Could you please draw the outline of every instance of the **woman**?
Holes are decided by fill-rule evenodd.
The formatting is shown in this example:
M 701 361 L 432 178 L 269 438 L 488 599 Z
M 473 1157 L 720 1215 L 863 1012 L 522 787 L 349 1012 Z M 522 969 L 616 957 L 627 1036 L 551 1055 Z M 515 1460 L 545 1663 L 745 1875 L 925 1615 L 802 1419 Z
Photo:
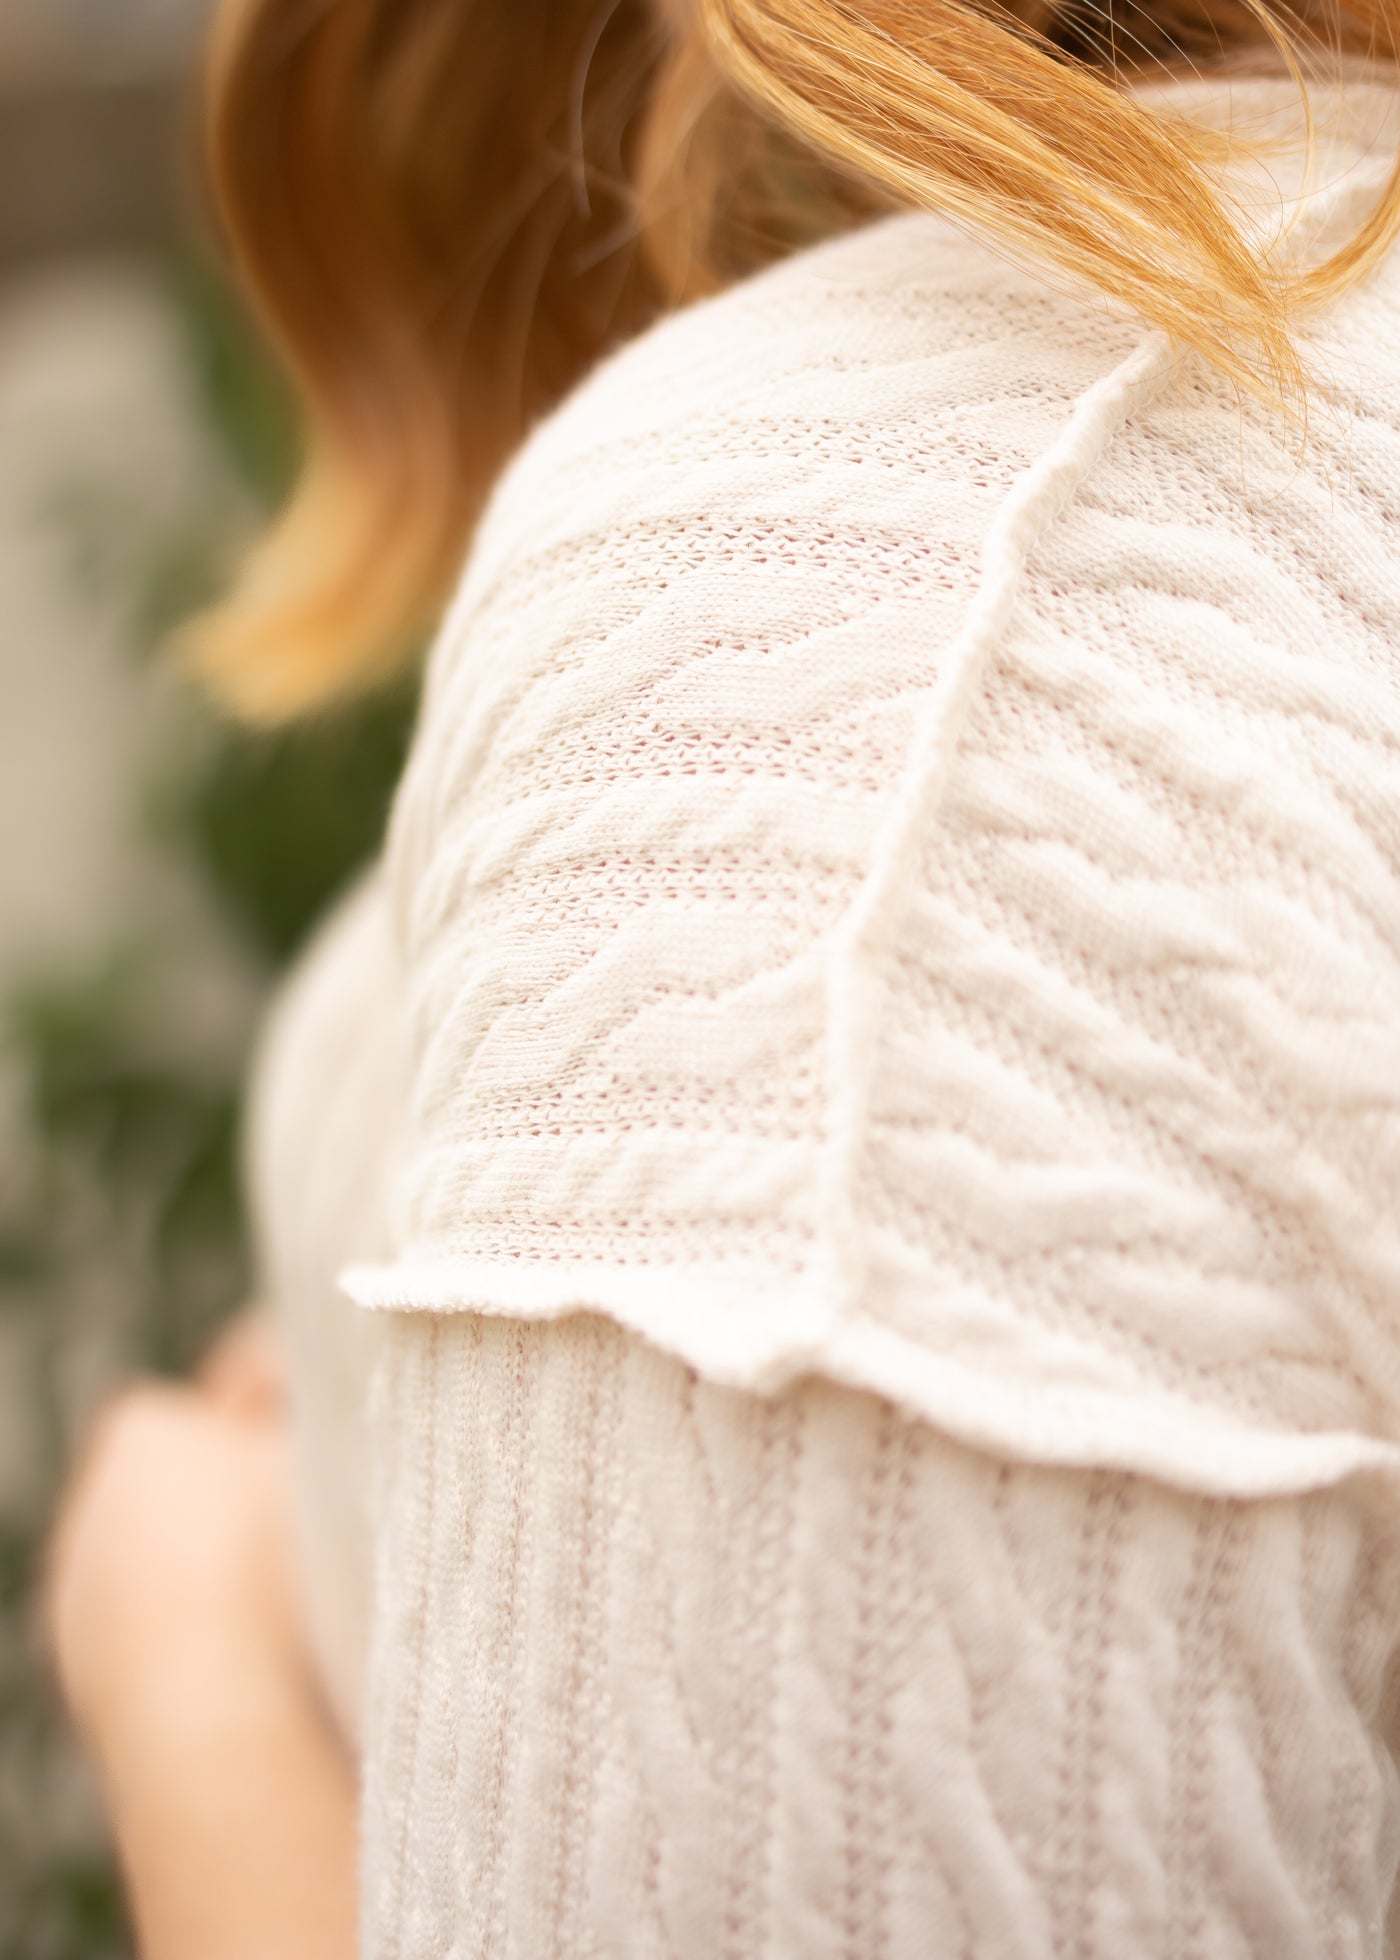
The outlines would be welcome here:
M 191 1391 L 138 1391 L 109 1420 L 70 1501 L 51 1592 L 59 1666 L 104 1772 L 149 1954 L 344 1954 L 439 1954 L 1381 1954 L 1400 1846 L 1391 1710 L 1400 1622 L 1400 269 L 1394 14 L 1366 3 L 1322 20 L 1212 0 L 1129 12 L 783 0 L 686 0 L 665 9 L 249 0 L 226 10 L 214 55 L 214 144 L 232 237 L 306 396 L 311 440 L 301 493 L 198 655 L 245 712 L 289 715 L 378 674 L 467 564 L 438 632 L 385 859 L 343 905 L 276 1010 L 259 1061 L 249 1155 L 268 1283 L 289 1335 L 298 1581 L 286 1578 L 275 1396 L 237 1360 Z

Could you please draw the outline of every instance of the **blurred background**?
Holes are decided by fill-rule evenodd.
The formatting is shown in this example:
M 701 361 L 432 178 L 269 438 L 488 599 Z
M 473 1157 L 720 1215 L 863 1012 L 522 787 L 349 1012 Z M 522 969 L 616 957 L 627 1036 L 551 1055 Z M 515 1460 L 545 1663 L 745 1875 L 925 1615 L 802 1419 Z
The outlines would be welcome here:
M 295 439 L 286 400 L 222 279 L 197 183 L 193 76 L 209 0 L 0 0 L 0 1960 L 100 1960 L 133 1953 L 93 1791 L 62 1729 L 35 1636 L 33 1583 L 58 1481 L 88 1412 L 112 1383 L 134 1368 L 173 1371 L 188 1365 L 251 1283 L 238 1170 L 240 1085 L 263 998 L 322 905 L 377 844 L 413 710 L 408 692 L 273 738 L 231 729 L 173 675 L 160 650 L 172 624 L 216 589 L 295 464 Z

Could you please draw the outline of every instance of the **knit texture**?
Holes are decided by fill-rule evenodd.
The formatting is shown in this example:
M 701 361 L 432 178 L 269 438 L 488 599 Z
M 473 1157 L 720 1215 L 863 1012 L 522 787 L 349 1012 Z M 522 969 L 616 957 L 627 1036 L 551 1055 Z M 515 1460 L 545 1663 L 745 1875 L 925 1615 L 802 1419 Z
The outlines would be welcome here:
M 1007 261 L 929 216 L 905 216 L 801 256 L 627 347 L 537 431 L 500 484 L 437 642 L 386 857 L 330 924 L 272 1020 L 256 1078 L 249 1166 L 267 1287 L 291 1328 L 304 1579 L 321 1673 L 364 1757 L 362 1953 L 370 1960 L 644 1956 L 1377 1960 L 1400 1857 L 1395 1693 L 1400 1592 L 1394 1477 L 1400 1454 L 1400 271 L 1396 261 L 1314 325 L 1315 398 L 1306 449 L 1119 309 Z M 1244 221 L 1310 255 L 1356 224 L 1400 139 L 1395 97 L 1375 89 L 1316 99 L 1326 141 L 1307 197 L 1286 159 L 1238 179 Z M 1289 120 L 1286 86 L 1236 88 L 1253 129 Z M 1183 112 L 1220 115 L 1218 91 L 1178 87 Z
M 385 1532 L 367 1726 L 362 1949 L 368 1960 L 622 1960 L 1288 1960 L 1378 1960 L 1400 1852 L 1400 1788 L 1388 1750 L 1400 1584 L 1394 1535 L 1341 1490 L 1253 1502 L 1208 1498 L 1123 1474 L 1009 1463 L 963 1447 L 876 1397 L 813 1380 L 766 1398 L 717 1386 L 609 1322 L 585 1315 L 546 1325 L 492 1317 L 406 1315 L 387 1323 L 375 1428 Z
M 395 812 L 389 859 L 411 1060 L 404 1147 L 393 1185 L 394 1262 L 345 1275 L 361 1303 L 535 1315 L 598 1309 L 723 1382 L 770 1391 L 811 1371 L 880 1392 L 969 1442 L 1043 1460 L 1111 1465 L 1241 1495 L 1303 1489 L 1400 1458 L 1400 552 L 1400 289 L 1394 264 L 1315 327 L 1314 358 L 1332 393 L 1314 405 L 1307 447 L 1119 309 L 1051 285 L 921 214 L 825 246 L 659 328 L 599 372 L 527 445 L 499 489 L 432 657 L 422 721 Z M 1307 201 L 1245 187 L 1255 222 L 1290 216 L 1294 251 L 1319 252 L 1381 186 L 1397 124 L 1387 90 L 1320 99 L 1331 138 Z M 1237 85 L 1256 118 L 1293 100 L 1288 84 Z
M 336 905 L 264 1023 L 251 1072 L 243 1155 L 258 1262 L 258 1297 L 279 1323 L 287 1351 L 298 1572 L 308 1640 L 326 1702 L 348 1740 L 359 1740 L 371 1604 L 372 1511 L 366 1420 L 367 1380 L 381 1328 L 375 1317 L 350 1311 L 334 1279 L 345 1258 L 386 1259 L 394 1248 L 387 1217 L 387 1185 L 404 1092 L 405 1060 L 397 1002 L 399 979 L 382 875 L 377 867 Z

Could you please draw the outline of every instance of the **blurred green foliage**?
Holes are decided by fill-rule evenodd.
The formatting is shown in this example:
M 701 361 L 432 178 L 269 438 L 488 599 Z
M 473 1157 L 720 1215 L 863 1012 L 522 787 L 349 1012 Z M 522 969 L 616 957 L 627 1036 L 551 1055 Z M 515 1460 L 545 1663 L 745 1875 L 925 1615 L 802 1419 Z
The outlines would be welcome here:
M 175 818 L 209 883 L 265 953 L 276 963 L 288 958 L 336 890 L 378 846 L 391 794 L 402 767 L 416 706 L 416 686 L 403 682 L 353 706 L 271 732 L 220 724 L 199 772 L 188 782 Z M 297 459 L 294 419 L 286 393 L 218 273 L 201 257 L 185 257 L 171 271 L 171 292 L 184 327 L 200 402 L 231 466 L 264 509 L 275 505 L 289 489 Z M 145 643 L 158 646 L 171 624 L 217 589 L 217 538 L 187 538 L 177 559 L 150 566 L 142 611 Z
M 277 504 L 292 485 L 299 456 L 297 425 L 286 384 L 250 329 L 244 312 L 231 295 L 225 274 L 200 252 L 182 252 L 172 258 L 165 272 L 172 303 L 184 325 L 191 372 L 210 425 L 220 440 L 226 458 L 265 509 Z
M 129 1278 L 129 1322 L 121 1326 L 121 1366 L 173 1373 L 186 1369 L 248 1287 L 250 1264 L 238 1155 L 244 1056 L 211 1061 L 171 1050 L 151 1009 L 161 944 L 135 932 L 86 971 L 58 975 L 0 1001 L 0 1036 L 27 1086 L 28 1173 L 16 1191 L 0 1191 L 0 1325 L 18 1315 L 31 1373 L 29 1396 L 43 1460 L 35 1466 L 36 1500 L 22 1518 L 0 1517 L 0 1733 L 10 1782 L 45 1787 L 63 1772 L 69 1749 L 35 1641 L 31 1606 L 52 1500 L 73 1440 L 60 1382 L 75 1338 L 74 1271 L 95 1269 Z M 132 784 L 133 805 L 154 811 L 162 843 L 192 868 L 241 945 L 271 983 L 336 892 L 377 847 L 416 711 L 413 686 L 406 684 L 345 710 L 275 733 L 249 731 L 200 712 L 200 740 L 158 782 Z M 180 257 L 167 274 L 201 408 L 229 470 L 265 509 L 277 502 L 294 471 L 298 444 L 286 394 L 218 273 L 199 258 Z M 0 1791 L 0 1960 L 127 1960 L 132 1952 L 112 1863 L 33 1843 L 7 1823 Z M 216 501 L 119 569 L 135 652 L 152 658 L 172 625 L 216 591 L 231 554 L 226 506 Z M 92 560 L 93 514 L 72 506 L 75 577 Z
M 134 1266 L 140 1277 L 139 1312 L 127 1334 L 129 1365 L 156 1373 L 183 1373 L 197 1356 L 249 1277 L 237 1160 L 238 1084 L 212 1071 L 194 1071 L 154 1048 L 140 1010 L 143 976 L 139 962 L 127 960 L 95 974 L 14 997 L 9 1008 L 10 1037 L 25 1059 L 35 1167 L 28 1250 L 42 1278 L 45 1254 L 67 1269 L 71 1224 L 62 1214 L 77 1173 L 98 1203 L 88 1209 L 85 1250 L 101 1258 L 122 1237 L 125 1267 Z
M 262 950 L 279 963 L 293 952 L 329 897 L 378 844 L 392 791 L 401 769 L 413 712 L 412 696 L 400 690 L 369 707 L 270 733 L 226 732 L 191 788 L 184 814 L 188 835 L 207 878 Z

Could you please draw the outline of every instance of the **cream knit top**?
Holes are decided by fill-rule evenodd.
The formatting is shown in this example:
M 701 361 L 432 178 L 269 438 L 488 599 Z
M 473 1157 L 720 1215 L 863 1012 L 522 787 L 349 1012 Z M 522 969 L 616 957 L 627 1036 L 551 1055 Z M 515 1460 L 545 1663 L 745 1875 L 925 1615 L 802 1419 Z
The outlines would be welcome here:
M 336 916 L 272 1017 L 256 1082 L 250 1164 L 270 1290 L 288 1319 L 296 1358 L 308 1603 L 331 1694 L 364 1748 L 366 1954 L 1379 1955 L 1400 1845 L 1389 1710 L 1400 1624 L 1400 260 L 1311 325 L 1316 396 L 1305 446 L 1138 320 L 921 214 L 829 243 L 665 323 L 603 366 L 527 443 L 497 489 L 439 638 L 384 860 Z M 1364 86 L 1317 92 L 1320 147 L 1311 185 L 1286 151 L 1234 181 L 1244 221 L 1309 257 L 1356 227 L 1400 142 L 1396 97 Z M 1288 84 L 1174 85 L 1168 105 L 1284 138 L 1298 123 Z

